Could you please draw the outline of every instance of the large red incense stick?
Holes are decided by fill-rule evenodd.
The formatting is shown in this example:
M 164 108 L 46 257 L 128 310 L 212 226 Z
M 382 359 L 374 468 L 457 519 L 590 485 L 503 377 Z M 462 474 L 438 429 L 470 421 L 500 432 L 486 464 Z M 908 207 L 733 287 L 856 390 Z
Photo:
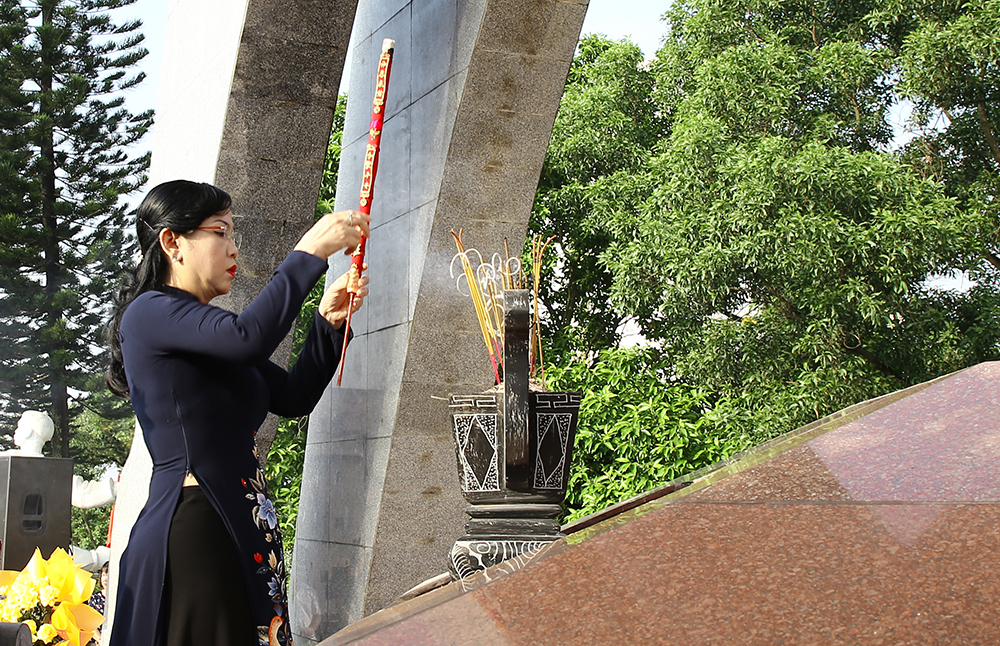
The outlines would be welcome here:
M 380 143 L 384 120 L 385 103 L 395 43 L 393 39 L 386 38 L 383 42 L 377 74 L 376 85 L 373 101 L 368 143 L 364 162 L 362 183 L 358 211 L 370 215 L 374 183 L 377 173 Z M 344 342 L 336 385 L 340 386 L 342 379 L 353 308 L 360 288 L 359 283 L 363 268 L 367 238 L 363 236 L 353 254 L 348 279 L 348 290 L 350 301 L 344 332 Z

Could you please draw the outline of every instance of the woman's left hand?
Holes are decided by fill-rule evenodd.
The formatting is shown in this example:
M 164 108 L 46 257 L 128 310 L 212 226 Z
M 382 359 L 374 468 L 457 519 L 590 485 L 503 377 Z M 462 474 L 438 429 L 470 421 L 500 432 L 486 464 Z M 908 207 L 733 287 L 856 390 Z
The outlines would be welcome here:
M 325 292 L 319 306 L 319 312 L 334 329 L 340 329 L 347 317 L 350 304 L 350 296 L 347 290 L 349 271 L 336 279 L 333 283 Z M 364 299 L 369 293 L 367 286 L 370 281 L 367 275 L 362 274 L 359 281 L 359 290 L 354 301 L 353 311 L 357 312 L 361 307 Z M 367 263 L 363 267 L 367 269 Z

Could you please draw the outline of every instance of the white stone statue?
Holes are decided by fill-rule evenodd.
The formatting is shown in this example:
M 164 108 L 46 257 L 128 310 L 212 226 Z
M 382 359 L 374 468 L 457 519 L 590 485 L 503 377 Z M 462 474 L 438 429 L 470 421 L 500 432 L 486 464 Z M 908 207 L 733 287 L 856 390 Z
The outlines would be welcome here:
M 24 412 L 18 422 L 14 435 L 14 442 L 17 448 L 5 451 L 1 455 L 16 455 L 26 457 L 44 457 L 42 450 L 43 445 L 51 439 L 54 433 L 54 425 L 52 419 L 45 413 L 33 410 Z
M 110 562 L 111 550 L 109 547 L 102 545 L 93 550 L 71 545 L 70 548 L 70 554 L 74 562 L 85 571 L 92 572 L 97 572 Z

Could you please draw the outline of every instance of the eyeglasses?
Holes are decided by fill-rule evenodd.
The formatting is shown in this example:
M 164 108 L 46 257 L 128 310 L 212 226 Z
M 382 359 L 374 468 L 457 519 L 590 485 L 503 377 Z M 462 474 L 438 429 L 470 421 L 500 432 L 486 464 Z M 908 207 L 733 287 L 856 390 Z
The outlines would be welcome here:
M 221 225 L 201 227 L 197 227 L 193 230 L 208 230 L 221 232 L 224 237 L 233 242 L 238 250 L 241 246 L 242 238 L 241 234 L 226 224 L 221 224 Z

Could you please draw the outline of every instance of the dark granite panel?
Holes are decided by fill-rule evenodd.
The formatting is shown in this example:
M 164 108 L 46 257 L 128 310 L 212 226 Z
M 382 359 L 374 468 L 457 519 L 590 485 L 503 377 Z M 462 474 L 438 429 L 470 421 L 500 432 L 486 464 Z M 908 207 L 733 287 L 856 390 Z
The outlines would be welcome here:
M 282 38 L 290 38 L 298 42 L 325 45 L 333 43 L 348 43 L 357 6 L 359 0 L 327 0 L 321 3 L 303 2 L 280 2 L 251 0 L 248 5 L 243 29 Z
M 851 501 L 852 496 L 809 447 L 799 446 L 755 466 L 730 476 L 706 488 L 683 498 L 687 501 L 760 501 L 777 500 L 800 501 Z
M 367 320 L 364 306 L 360 311 L 354 314 L 351 327 L 355 330 L 355 335 L 350 341 L 343 364 L 341 387 L 361 389 L 367 388 L 369 367 L 367 359 L 368 347 L 368 339 L 365 333 L 365 324 Z M 335 376 L 330 388 L 338 388 Z
M 300 635 L 316 642 L 325 639 L 348 621 L 348 617 L 359 615 L 361 609 L 357 607 L 358 587 L 366 580 L 371 550 L 366 547 L 300 539 L 297 537 L 292 565 L 290 614 L 297 644 Z
M 1000 379 L 1000 363 L 992 362 L 978 365 L 933 385 L 901 402 L 886 407 L 837 430 L 810 441 L 808 445 L 856 499 L 898 501 L 942 500 L 961 501 L 1000 501 L 1000 473 L 996 468 L 1000 445 L 1000 392 L 995 388 Z
M 422 277 L 429 246 L 437 204 L 436 199 L 428 203 L 422 205 L 413 212 L 411 225 L 412 237 L 409 248 L 409 261 L 410 271 L 408 288 L 409 296 L 408 309 L 410 320 L 414 317 L 416 303 L 422 281 Z
M 569 62 L 572 58 L 588 4 L 555 0 L 506 0 L 502 2 L 492 2 L 488 5 L 476 49 L 482 49 L 544 57 Z
M 399 646 L 403 644 L 412 645 L 464 646 L 475 645 L 505 646 L 512 643 L 498 633 L 492 619 L 481 605 L 472 596 L 464 596 L 456 599 L 452 603 L 436 608 L 435 612 L 417 616 L 407 622 L 394 625 L 357 643 L 362 643 L 366 646 Z M 328 641 L 327 644 L 348 643 L 337 641 Z
M 381 27 L 399 12 L 407 8 L 412 0 L 374 0 L 366 2 L 359 3 L 354 29 L 356 33 L 370 34 Z
M 372 58 L 371 35 L 355 42 L 352 52 L 350 88 L 345 116 L 345 123 L 343 141 L 345 145 L 360 139 L 366 140 L 369 128 L 376 75 L 378 57 Z M 357 183 L 360 183 L 360 165 L 357 170 L 346 174 L 357 175 Z M 345 166 L 342 158 L 341 169 L 351 169 L 355 166 Z
M 304 231 L 312 225 L 316 199 L 322 175 L 321 167 L 278 159 L 260 158 L 237 158 L 224 153 L 220 157 L 216 173 L 216 181 L 224 180 L 224 186 L 232 193 L 234 214 L 239 220 L 236 226 L 249 227 L 249 220 L 256 218 L 271 218 L 300 223 Z M 241 253 L 254 252 L 255 248 L 244 232 Z M 285 197 L 284 202 L 273 202 L 279 194 Z
M 371 210 L 373 231 L 373 238 L 377 235 L 393 235 L 386 231 L 379 232 L 379 228 L 409 210 L 410 198 L 410 167 L 405 161 L 411 158 L 410 124 L 412 119 L 407 111 L 391 117 L 384 123 L 383 132 L 380 144 L 379 165 L 375 183 Z M 403 243 L 396 251 L 399 255 L 404 252 L 407 246 Z
M 442 83 L 460 68 L 456 58 L 459 54 L 458 49 L 463 45 L 454 36 L 459 27 L 457 20 L 459 0 L 425 0 L 415 5 L 411 4 L 411 32 L 420 35 L 411 41 L 411 73 L 410 86 L 411 96 L 415 100 Z M 472 51 L 468 45 L 464 46 L 466 52 Z M 463 66 L 467 66 L 467 56 Z
M 847 500 L 870 501 L 1000 501 L 1000 472 L 995 468 L 1000 450 L 1000 395 L 993 386 L 1000 378 L 1000 363 L 983 363 L 934 384 L 910 396 L 808 441 L 807 443 L 717 483 L 687 498 L 695 500 Z
M 343 146 L 341 152 L 341 169 L 358 169 L 358 173 L 346 173 L 341 171 L 338 176 L 337 191 L 335 203 L 336 210 L 358 209 L 361 183 L 361 176 L 360 171 L 363 167 L 365 153 L 367 146 L 367 129 L 365 136 Z M 379 196 L 375 194 L 376 204 Z
M 307 439 L 307 445 L 357 439 L 368 437 L 368 408 L 369 402 L 367 390 L 345 384 L 339 387 L 332 386 L 328 387 L 310 418 Z
M 398 402 L 398 389 L 406 358 L 399 351 L 399 347 L 408 347 L 411 326 L 409 322 L 399 325 L 383 328 L 368 335 L 368 360 L 371 365 L 380 367 L 378 371 L 370 371 L 368 389 L 375 393 L 386 393 L 381 407 L 373 401 L 372 417 L 369 421 L 372 433 L 391 434 L 391 423 L 395 416 L 395 408 Z M 388 395 L 393 391 L 397 391 L 395 397 Z
M 388 458 L 390 440 L 386 438 L 349 440 L 310 445 L 306 460 L 317 462 L 309 468 L 322 468 L 327 477 L 321 485 L 315 478 L 303 483 L 302 496 L 309 495 L 312 504 L 300 511 L 296 525 L 296 539 L 324 541 L 370 547 L 374 539 L 375 521 L 366 511 L 373 506 L 377 507 L 380 501 L 382 481 L 379 475 Z
M 439 149 L 443 142 L 450 141 L 454 122 L 454 115 L 461 99 L 461 91 L 464 86 L 466 73 L 462 71 L 427 94 L 423 96 L 410 107 L 411 123 L 420 125 L 411 129 L 410 198 L 410 208 L 420 207 L 436 199 L 441 187 L 441 180 L 446 158 Z
M 456 73 L 464 70 L 468 65 L 482 20 L 483 12 L 486 4 L 485 0 L 426 0 L 411 5 L 412 32 L 421 36 L 412 40 L 411 95 L 415 102 Z
M 913 532 L 903 541 L 875 513 L 882 506 L 862 504 L 668 504 L 609 532 L 553 555 L 458 598 L 406 618 L 406 603 L 383 618 L 395 635 L 434 624 L 447 638 L 428 638 L 424 644 L 444 644 L 476 634 L 479 643 L 520 644 L 650 644 L 673 643 L 720 644 L 928 644 L 995 643 L 1000 636 L 994 608 L 1000 593 L 1000 530 L 998 505 L 892 505 Z M 348 642 L 334 638 L 325 643 L 382 644 L 383 631 Z M 471 596 L 480 610 L 456 616 L 457 599 L 468 610 Z M 483 620 L 483 612 L 493 622 L 493 634 Z M 353 637 L 363 632 L 354 626 Z
M 259 281 L 269 276 L 311 221 L 322 175 L 322 168 L 356 0 L 335 0 L 321 6 L 304 4 L 290 8 L 275 0 L 251 0 L 248 5 L 229 97 L 214 181 L 232 194 L 235 214 L 244 216 L 239 223 L 245 240 L 239 261 L 242 275 L 257 279 L 235 283 L 232 291 L 217 303 L 221 307 L 241 312 L 263 286 Z M 260 455 L 266 457 L 277 426 L 275 417 L 269 416 L 255 437 Z M 287 363 L 291 339 L 286 338 L 271 357 L 279 365 Z
M 518 635 L 518 643 L 552 643 L 553 636 L 575 643 L 656 643 L 697 640 L 703 643 L 945 643 L 970 643 L 998 633 L 998 626 L 985 608 L 1000 592 L 995 554 L 1000 544 L 1000 509 L 984 506 L 940 506 L 938 519 L 915 544 L 902 544 L 865 505 L 669 505 L 625 525 L 613 534 L 605 534 L 474 593 L 498 621 L 501 632 Z M 543 594 L 524 594 L 524 590 L 538 590 L 544 580 L 549 587 Z M 591 617 L 593 621 L 577 622 L 578 617 Z

